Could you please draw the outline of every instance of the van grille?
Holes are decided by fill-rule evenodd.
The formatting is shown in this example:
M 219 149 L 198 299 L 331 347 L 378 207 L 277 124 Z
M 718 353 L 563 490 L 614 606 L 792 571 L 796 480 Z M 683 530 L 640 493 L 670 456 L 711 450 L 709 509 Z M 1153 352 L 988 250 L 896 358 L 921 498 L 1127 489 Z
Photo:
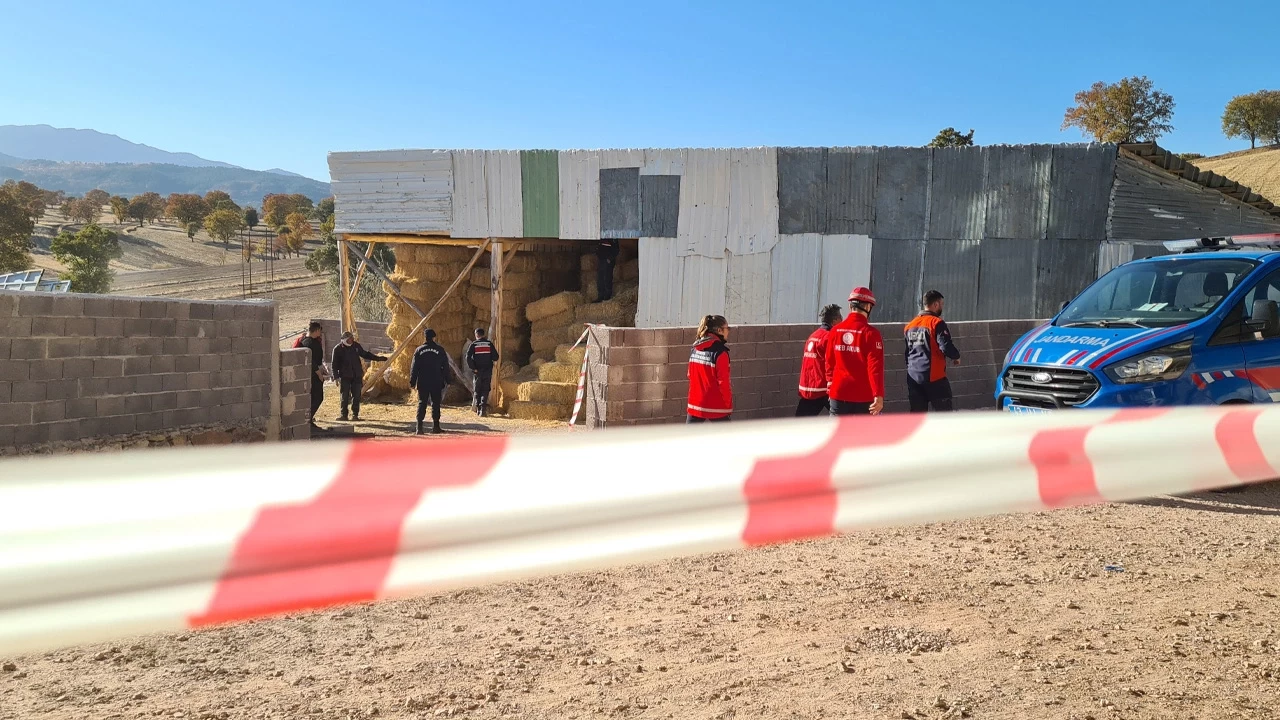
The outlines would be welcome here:
M 1021 392 L 1043 395 L 1051 395 L 1067 406 L 1076 406 L 1089 400 L 1100 387 L 1098 380 L 1088 371 L 1078 369 L 1012 366 L 1004 374 L 1004 390 L 1014 396 L 1020 405 L 1039 407 L 1054 407 L 1052 403 L 1028 397 L 1023 400 L 1020 396 Z M 1050 381 L 1046 383 L 1037 383 L 1032 379 L 1035 374 L 1044 372 L 1050 376 Z

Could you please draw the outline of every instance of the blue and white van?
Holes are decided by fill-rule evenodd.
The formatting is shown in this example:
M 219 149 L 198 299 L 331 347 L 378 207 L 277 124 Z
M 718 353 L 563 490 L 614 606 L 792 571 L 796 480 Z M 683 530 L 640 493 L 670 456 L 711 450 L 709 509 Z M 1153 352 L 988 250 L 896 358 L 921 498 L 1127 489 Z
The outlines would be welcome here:
M 1035 413 L 1070 408 L 1107 408 L 1280 402 L 1280 233 L 1170 241 L 1164 245 L 1175 254 L 1133 261 L 1117 267 L 1085 289 L 1050 321 L 1020 338 L 1006 357 L 995 389 L 998 406 L 1005 411 Z

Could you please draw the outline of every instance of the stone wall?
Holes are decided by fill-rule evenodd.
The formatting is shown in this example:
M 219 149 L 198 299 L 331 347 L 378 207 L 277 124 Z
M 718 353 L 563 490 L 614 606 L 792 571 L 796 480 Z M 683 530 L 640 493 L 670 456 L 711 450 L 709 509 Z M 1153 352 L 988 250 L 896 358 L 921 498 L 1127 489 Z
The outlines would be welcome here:
M 693 328 L 642 329 L 594 327 L 589 347 L 590 359 L 586 405 L 588 427 L 609 427 L 684 421 L 688 390 L 687 363 L 695 332 Z M 807 325 L 735 326 L 729 340 L 734 394 L 735 420 L 792 416 L 797 402 L 797 384 L 803 344 L 815 326 Z M 962 353 L 962 365 L 948 369 L 958 409 L 994 408 L 994 383 L 1006 352 L 1019 337 L 1039 323 L 1028 321 L 949 322 L 956 343 Z M 901 343 L 904 324 L 876 324 L 886 338 L 886 403 L 888 412 L 906 412 L 904 352 Z
M 311 379 L 310 350 L 304 348 L 280 350 L 280 397 L 281 403 L 280 440 L 308 440 L 310 436 L 310 395 Z
M 281 369 L 298 367 L 296 352 L 284 365 L 276 345 L 278 322 L 275 304 L 260 302 L 205 302 L 152 298 L 0 291 L 0 451 L 11 453 L 97 440 L 111 444 L 146 440 L 171 444 L 174 437 L 226 429 L 248 439 L 255 428 L 259 438 L 276 439 L 282 435 Z M 291 437 L 297 437 L 296 416 L 289 418 Z

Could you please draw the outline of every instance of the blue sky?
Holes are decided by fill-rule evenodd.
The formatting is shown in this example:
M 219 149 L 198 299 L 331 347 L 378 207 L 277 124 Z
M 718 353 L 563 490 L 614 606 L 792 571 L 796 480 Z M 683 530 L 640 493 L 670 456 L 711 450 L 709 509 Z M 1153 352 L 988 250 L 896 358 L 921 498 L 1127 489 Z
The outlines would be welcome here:
M 659 2 L 431 2 L 426 0 L 338 2 L 65 2 L 56 12 L 30 0 L 0 0 L 7 27 L 0 57 L 0 123 L 92 128 L 138 142 L 258 169 L 279 167 L 327 180 L 326 151 L 362 149 L 798 145 L 921 145 L 943 127 L 976 128 L 979 144 L 1080 141 L 1078 132 L 1058 130 L 1074 93 L 1096 81 L 1146 74 L 1177 101 L 1175 129 L 1161 144 L 1176 151 L 1215 154 L 1248 146 L 1221 136 L 1219 114 L 1230 96 L 1266 87 L 1280 89 L 1280 65 L 1258 48 L 1275 47 L 1273 19 L 1238 4 L 1198 2 L 913 2 L 909 1 Z

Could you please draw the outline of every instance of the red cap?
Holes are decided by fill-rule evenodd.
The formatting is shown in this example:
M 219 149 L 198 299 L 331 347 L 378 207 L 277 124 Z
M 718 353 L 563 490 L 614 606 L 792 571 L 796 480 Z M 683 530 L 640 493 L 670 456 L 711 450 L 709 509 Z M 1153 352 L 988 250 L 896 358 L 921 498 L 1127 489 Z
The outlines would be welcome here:
M 874 306 L 876 303 L 876 298 L 869 288 L 860 286 L 853 289 L 847 301 L 865 303 Z

